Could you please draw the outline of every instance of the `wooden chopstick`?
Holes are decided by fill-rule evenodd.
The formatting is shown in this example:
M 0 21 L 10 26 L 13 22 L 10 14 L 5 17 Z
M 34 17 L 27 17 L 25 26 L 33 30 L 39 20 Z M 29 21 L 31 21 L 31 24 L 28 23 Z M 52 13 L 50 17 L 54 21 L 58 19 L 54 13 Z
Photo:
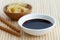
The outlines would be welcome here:
M 0 16 L 0 21 L 1 21 L 6 24 L 11 28 L 17 32 L 20 32 L 20 30 L 9 21 Z
M 10 29 L 0 26 L 0 29 L 9 33 L 15 35 L 19 37 L 20 35 L 21 34 Z

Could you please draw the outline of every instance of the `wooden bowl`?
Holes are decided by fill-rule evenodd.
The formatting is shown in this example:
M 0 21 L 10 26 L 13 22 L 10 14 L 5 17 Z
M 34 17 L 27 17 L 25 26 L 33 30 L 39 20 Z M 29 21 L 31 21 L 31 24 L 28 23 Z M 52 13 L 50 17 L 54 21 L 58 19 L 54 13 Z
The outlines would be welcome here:
M 27 14 L 31 13 L 32 9 L 32 6 L 28 4 L 27 4 L 26 8 L 28 8 L 30 10 L 25 13 L 11 13 L 6 11 L 8 6 L 8 5 L 5 6 L 3 10 L 4 10 L 4 12 L 7 16 L 13 20 L 17 21 L 19 18 Z

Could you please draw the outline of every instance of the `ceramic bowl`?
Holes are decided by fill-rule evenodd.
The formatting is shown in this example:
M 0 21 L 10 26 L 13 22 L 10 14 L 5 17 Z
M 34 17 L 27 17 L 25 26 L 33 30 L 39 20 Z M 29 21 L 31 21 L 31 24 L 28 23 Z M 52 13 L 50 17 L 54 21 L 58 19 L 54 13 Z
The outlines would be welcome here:
M 27 34 L 38 36 L 46 34 L 52 30 L 55 26 L 56 22 L 56 19 L 55 18 L 48 15 L 42 15 L 38 13 L 39 14 L 32 14 L 34 13 L 30 14 L 24 16 L 19 19 L 18 23 L 24 32 L 29 33 Z M 41 19 L 45 19 L 50 21 L 53 25 L 47 28 L 41 29 L 32 29 L 24 27 L 23 24 L 25 21 L 32 19 L 38 19 L 36 18 Z

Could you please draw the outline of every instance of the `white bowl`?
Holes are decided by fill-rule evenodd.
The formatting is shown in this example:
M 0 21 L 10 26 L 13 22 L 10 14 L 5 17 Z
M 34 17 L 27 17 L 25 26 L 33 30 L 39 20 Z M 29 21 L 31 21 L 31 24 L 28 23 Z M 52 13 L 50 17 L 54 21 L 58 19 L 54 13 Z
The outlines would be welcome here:
M 27 34 L 38 36 L 43 35 L 51 31 L 55 26 L 56 22 L 55 18 L 52 17 L 47 15 L 35 14 L 29 14 L 27 15 L 26 15 L 20 18 L 18 22 L 18 23 L 24 32 L 29 33 Z M 47 28 L 43 29 L 33 29 L 27 28 L 22 25 L 25 21 L 32 19 L 37 19 L 37 18 L 41 19 L 45 19 L 51 21 L 49 22 L 53 23 L 53 25 Z

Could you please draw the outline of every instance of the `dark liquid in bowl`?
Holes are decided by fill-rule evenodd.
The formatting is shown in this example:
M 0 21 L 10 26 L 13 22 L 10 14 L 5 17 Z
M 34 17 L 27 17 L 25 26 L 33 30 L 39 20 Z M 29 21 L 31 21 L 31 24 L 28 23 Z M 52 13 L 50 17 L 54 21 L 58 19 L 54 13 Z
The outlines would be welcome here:
M 23 24 L 24 27 L 32 29 L 42 29 L 47 28 L 53 25 L 50 21 L 43 19 L 30 19 L 32 20 L 25 21 Z

